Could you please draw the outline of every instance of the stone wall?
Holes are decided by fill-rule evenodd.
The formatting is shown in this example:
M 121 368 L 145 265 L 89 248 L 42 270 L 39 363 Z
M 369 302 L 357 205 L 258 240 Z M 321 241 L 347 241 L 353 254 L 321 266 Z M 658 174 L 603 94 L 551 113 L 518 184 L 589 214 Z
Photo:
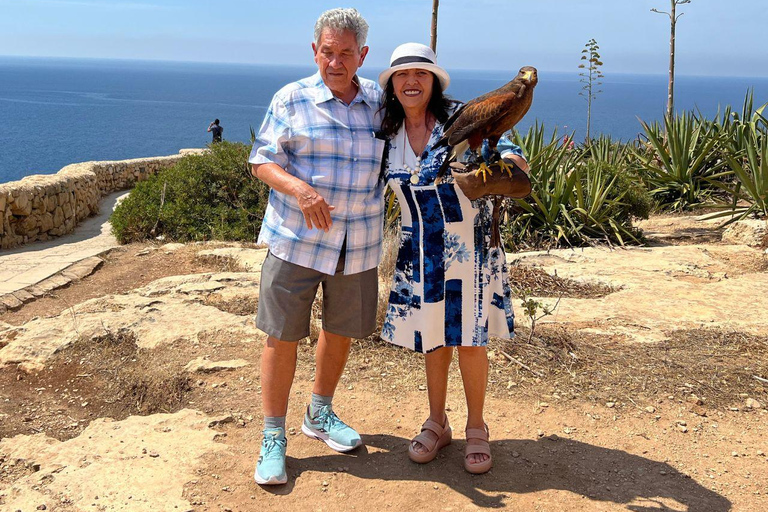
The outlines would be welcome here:
M 98 212 L 100 199 L 113 192 L 132 188 L 136 182 L 141 181 L 160 170 L 172 166 L 184 155 L 203 150 L 181 150 L 179 155 L 115 161 L 88 162 L 69 165 L 52 175 L 35 175 L 26 177 L 21 180 L 0 184 L 0 249 L 15 247 L 29 242 L 46 240 L 72 232 L 80 221 Z

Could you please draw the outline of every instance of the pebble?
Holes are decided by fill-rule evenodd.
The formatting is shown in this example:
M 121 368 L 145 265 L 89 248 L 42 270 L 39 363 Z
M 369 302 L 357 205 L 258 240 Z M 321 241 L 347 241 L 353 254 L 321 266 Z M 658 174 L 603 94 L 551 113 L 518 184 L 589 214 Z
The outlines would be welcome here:
M 329 482 L 327 481 L 323 481 L 322 484 L 323 487 L 327 487 L 329 486 Z
M 606 407 L 611 408 L 615 407 L 615 402 L 607 402 L 605 405 Z
M 646 412 L 652 414 L 656 412 L 656 410 L 653 406 L 649 406 L 645 408 L 645 410 Z
M 520 453 L 516 452 L 516 451 L 512 453 L 513 458 L 518 458 L 520 455 Z
M 419 391 L 424 391 L 428 388 L 424 385 L 419 385 L 418 387 Z
M 762 409 L 762 404 L 756 400 L 751 398 L 748 398 L 745 403 L 745 407 L 749 409 Z

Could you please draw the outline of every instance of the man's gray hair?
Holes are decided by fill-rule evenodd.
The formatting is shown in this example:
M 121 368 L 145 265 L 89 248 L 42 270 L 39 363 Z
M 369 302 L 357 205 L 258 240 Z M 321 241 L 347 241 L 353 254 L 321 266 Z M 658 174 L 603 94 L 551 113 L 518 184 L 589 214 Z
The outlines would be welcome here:
M 326 11 L 320 15 L 315 25 L 314 34 L 315 45 L 319 45 L 320 39 L 323 29 L 329 28 L 335 31 L 350 31 L 355 34 L 358 46 L 361 50 L 365 45 L 369 26 L 360 13 L 355 8 L 337 8 Z

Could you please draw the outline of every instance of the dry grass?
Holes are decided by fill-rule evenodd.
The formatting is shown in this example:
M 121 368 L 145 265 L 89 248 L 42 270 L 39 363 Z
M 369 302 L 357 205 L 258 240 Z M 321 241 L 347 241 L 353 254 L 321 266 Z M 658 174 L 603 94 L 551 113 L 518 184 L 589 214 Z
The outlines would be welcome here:
M 252 316 L 256 314 L 258 307 L 258 298 L 254 297 L 247 298 L 241 297 L 225 299 L 219 294 L 214 293 L 208 296 L 204 299 L 203 304 L 214 307 L 222 311 L 239 316 Z
M 174 370 L 161 364 L 155 359 L 148 361 L 142 360 L 134 335 L 129 331 L 107 332 L 103 335 L 93 338 L 84 338 L 60 352 L 51 366 L 60 367 L 76 368 L 79 375 L 88 375 L 91 379 L 90 387 L 97 392 L 97 399 L 106 405 L 110 415 L 121 417 L 133 414 L 150 414 L 160 412 L 173 412 L 183 405 L 185 393 L 191 390 L 189 376 L 182 370 Z
M 740 333 L 711 330 L 674 331 L 666 341 L 659 343 L 632 343 L 607 337 L 569 333 L 562 328 L 548 327 L 539 329 L 533 343 L 529 344 L 514 340 L 493 340 L 489 347 L 496 371 L 491 388 L 495 393 L 517 393 L 554 399 L 578 399 L 601 402 L 615 402 L 617 407 L 646 405 L 670 399 L 710 408 L 721 409 L 743 405 L 745 398 L 750 397 L 765 403 L 768 398 L 768 385 L 753 377 L 768 378 L 768 339 Z M 520 362 L 509 361 L 503 352 Z
M 509 266 L 509 279 L 513 290 L 519 297 L 523 294 L 539 297 L 593 298 L 600 298 L 619 290 L 601 283 L 585 283 L 550 275 L 542 269 L 523 264 L 517 261 Z

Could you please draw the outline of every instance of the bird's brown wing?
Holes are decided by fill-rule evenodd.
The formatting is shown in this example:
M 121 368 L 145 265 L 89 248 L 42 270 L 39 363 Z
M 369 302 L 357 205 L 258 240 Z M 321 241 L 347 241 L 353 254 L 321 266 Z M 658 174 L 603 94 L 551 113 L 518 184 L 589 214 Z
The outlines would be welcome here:
M 448 143 L 453 146 L 479 132 L 485 134 L 485 128 L 492 127 L 500 121 L 519 100 L 525 91 L 525 85 L 518 82 L 513 82 L 503 88 L 483 95 L 467 103 L 458 114 L 459 114 L 449 128 L 448 133 Z M 500 134 L 508 130 L 510 128 L 499 126 Z

